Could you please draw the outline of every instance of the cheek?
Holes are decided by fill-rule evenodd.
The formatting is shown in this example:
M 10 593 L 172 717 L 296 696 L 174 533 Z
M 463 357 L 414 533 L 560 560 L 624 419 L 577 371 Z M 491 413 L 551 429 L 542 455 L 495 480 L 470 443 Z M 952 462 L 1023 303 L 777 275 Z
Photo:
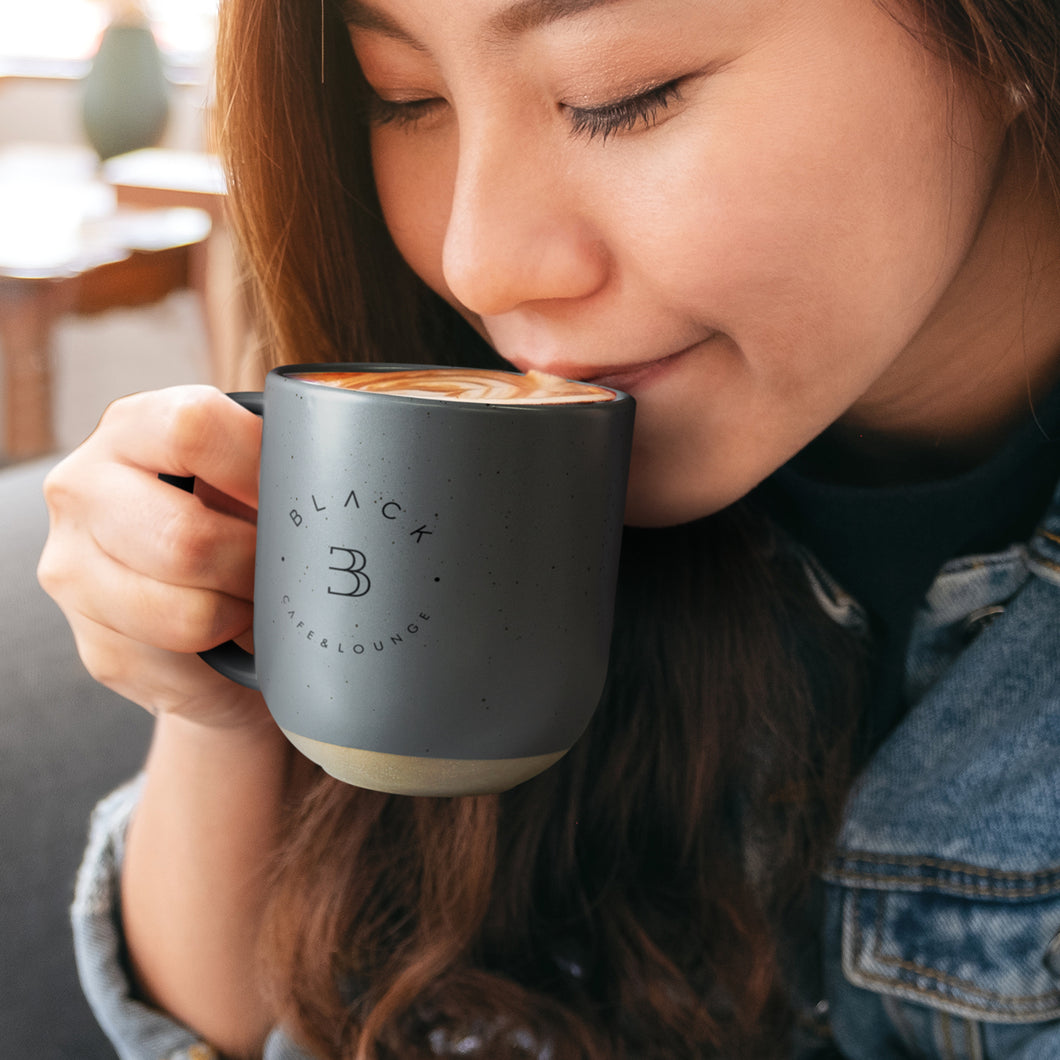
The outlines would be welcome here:
M 733 95 L 732 107 L 718 108 L 724 119 L 703 124 L 669 145 L 642 186 L 659 189 L 626 212 L 636 229 L 625 231 L 641 245 L 647 283 L 663 276 L 683 307 L 729 335 L 765 371 L 795 376 L 801 365 L 865 377 L 886 365 L 912 338 L 964 259 L 986 207 L 998 153 L 1000 132 L 983 119 L 975 103 L 950 104 L 945 73 L 930 68 L 920 52 L 903 68 L 900 43 L 879 70 L 829 69 L 813 82 L 783 83 Z M 864 363 L 850 364 L 851 351 Z
M 657 297 L 729 337 L 725 344 L 643 404 L 645 431 L 637 450 L 630 499 L 631 520 L 648 523 L 694 518 L 734 501 L 848 410 L 900 357 L 934 311 L 965 260 L 988 205 L 1003 134 L 970 103 L 966 111 L 951 107 L 933 80 L 911 81 L 901 96 L 867 90 L 855 101 L 819 96 L 807 117 L 778 103 L 769 110 L 777 122 L 740 121 L 731 129 L 716 124 L 696 137 L 698 155 L 658 159 L 657 184 L 667 192 L 641 198 L 626 235 L 641 247 L 641 283 L 654 284 Z M 676 202 L 693 205 L 678 212 Z

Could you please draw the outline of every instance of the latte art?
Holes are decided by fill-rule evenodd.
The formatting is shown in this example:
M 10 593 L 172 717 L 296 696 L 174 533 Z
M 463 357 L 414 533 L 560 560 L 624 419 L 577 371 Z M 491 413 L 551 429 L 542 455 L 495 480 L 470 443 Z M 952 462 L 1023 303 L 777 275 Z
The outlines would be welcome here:
M 367 391 L 409 397 L 494 404 L 572 404 L 614 400 L 614 393 L 604 387 L 572 381 L 534 370 L 524 374 L 482 369 L 425 368 L 387 371 L 307 372 L 292 377 L 310 382 L 346 389 Z

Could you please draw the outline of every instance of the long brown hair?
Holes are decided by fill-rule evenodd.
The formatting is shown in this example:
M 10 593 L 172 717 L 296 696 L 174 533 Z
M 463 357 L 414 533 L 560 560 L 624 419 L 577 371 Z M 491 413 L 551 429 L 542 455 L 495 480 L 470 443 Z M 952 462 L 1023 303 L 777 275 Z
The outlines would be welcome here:
M 653 1058 L 782 1056 L 790 1019 L 783 940 L 829 847 L 852 768 L 851 736 L 862 679 L 861 644 L 825 618 L 786 549 L 763 521 L 739 504 L 699 524 L 626 534 L 609 683 L 602 704 L 582 741 L 553 769 L 503 796 L 413 800 L 349 788 L 313 770 L 296 788 L 267 918 L 265 958 L 273 972 L 278 1016 L 323 1058 L 409 1058 L 445 1055 Z M 493 363 L 493 352 L 408 271 L 387 235 L 373 189 L 366 129 L 356 118 L 362 85 L 343 24 L 331 7 L 312 0 L 224 0 L 217 82 L 234 217 L 262 313 L 263 367 L 284 361 L 357 360 Z M 1023 102 L 1023 124 L 1039 142 L 1049 177 L 1060 168 L 1055 121 L 1058 15 L 1053 3 L 908 2 L 901 12 L 930 42 Z

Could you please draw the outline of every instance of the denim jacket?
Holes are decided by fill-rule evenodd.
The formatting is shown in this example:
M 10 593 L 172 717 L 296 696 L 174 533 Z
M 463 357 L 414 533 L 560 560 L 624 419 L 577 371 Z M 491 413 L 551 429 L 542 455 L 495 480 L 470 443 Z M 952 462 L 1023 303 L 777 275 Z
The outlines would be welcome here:
M 850 1060 L 905 1058 L 1048 1060 L 1060 1059 L 1060 490 L 1030 542 L 997 554 L 957 559 L 943 567 L 917 616 L 906 662 L 906 687 L 914 707 L 873 757 L 850 795 L 834 861 L 827 874 L 824 1002 L 836 1046 Z M 856 606 L 832 594 L 831 609 Z
M 912 709 L 871 759 L 850 796 L 835 858 L 827 873 L 823 931 L 824 996 L 809 1015 L 841 1055 L 851 1060 L 1058 1060 L 1060 1056 L 1060 490 L 1031 541 L 996 554 L 961 558 L 944 566 L 917 616 L 907 657 L 906 680 Z M 125 826 L 137 799 L 133 784 L 114 794 L 98 808 L 73 910 L 76 950 L 85 993 L 123 1060 L 207 1060 L 215 1055 L 193 1033 L 132 998 L 122 967 L 117 882 Z M 823 607 L 838 622 L 857 623 L 859 606 L 823 577 L 814 582 Z M 309 1060 L 280 1029 L 269 1038 L 265 1060 Z
M 139 1000 L 133 990 L 124 962 L 124 944 L 120 920 L 120 870 L 127 827 L 139 799 L 143 778 L 137 778 L 105 798 L 93 812 L 88 845 L 77 880 L 72 911 L 74 950 L 83 991 L 100 1025 L 113 1044 L 120 1060 L 220 1060 L 219 1054 L 190 1029 Z M 264 1060 L 313 1060 L 278 1029 L 270 1035 L 264 1050 Z

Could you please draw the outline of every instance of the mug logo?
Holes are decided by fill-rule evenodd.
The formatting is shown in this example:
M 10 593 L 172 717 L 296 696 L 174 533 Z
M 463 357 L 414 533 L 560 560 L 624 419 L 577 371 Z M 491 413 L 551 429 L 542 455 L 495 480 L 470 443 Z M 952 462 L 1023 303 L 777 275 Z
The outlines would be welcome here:
M 330 571 L 349 575 L 351 580 L 345 580 L 346 589 L 338 589 L 329 583 L 327 590 L 329 595 L 352 597 L 361 597 L 367 595 L 371 587 L 371 581 L 365 570 L 367 560 L 365 554 L 359 550 L 338 546 L 330 546 L 330 554 L 334 560 L 336 553 L 344 553 L 349 562 L 346 567 L 334 566 L 328 566 Z
M 290 565 L 300 569 L 305 559 L 304 581 L 297 587 L 288 582 L 282 600 L 294 635 L 337 655 L 362 655 L 391 650 L 422 639 L 434 607 L 426 593 L 422 601 L 409 602 L 407 614 L 375 615 L 376 607 L 387 607 L 387 568 L 395 563 L 404 565 L 421 551 L 429 566 L 424 571 L 424 589 L 442 582 L 429 560 L 431 542 L 435 539 L 437 513 L 427 521 L 407 503 L 409 498 L 346 488 L 338 492 L 316 492 L 285 506 L 290 524 L 300 538 L 309 533 L 301 561 Z M 302 594 L 314 588 L 334 601 L 331 611 Z M 392 555 L 379 544 L 379 525 L 388 527 L 385 536 L 397 551 Z M 288 567 L 289 552 L 278 556 L 282 569 L 297 577 Z M 350 544 L 330 544 L 338 538 Z

